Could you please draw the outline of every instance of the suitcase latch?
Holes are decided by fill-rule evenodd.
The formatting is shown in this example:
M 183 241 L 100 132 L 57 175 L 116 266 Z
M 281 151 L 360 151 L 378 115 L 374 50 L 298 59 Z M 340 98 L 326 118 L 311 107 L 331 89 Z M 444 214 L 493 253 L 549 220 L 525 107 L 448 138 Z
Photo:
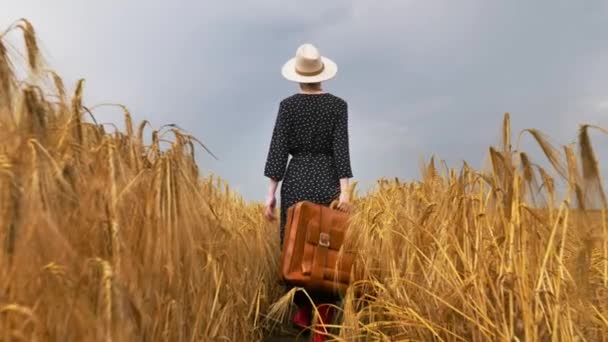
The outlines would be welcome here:
M 325 247 L 329 247 L 330 245 L 330 235 L 327 233 L 320 233 L 319 244 L 321 246 Z

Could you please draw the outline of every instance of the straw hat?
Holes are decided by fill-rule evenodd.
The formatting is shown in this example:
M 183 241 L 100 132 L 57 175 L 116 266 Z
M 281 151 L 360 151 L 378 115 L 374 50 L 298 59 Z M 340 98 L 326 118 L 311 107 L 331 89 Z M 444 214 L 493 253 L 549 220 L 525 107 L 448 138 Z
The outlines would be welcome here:
M 331 79 L 337 74 L 337 64 L 330 59 L 320 55 L 319 50 L 311 44 L 303 44 L 297 49 L 295 57 L 286 62 L 282 68 L 282 74 L 287 80 L 302 83 L 316 83 Z

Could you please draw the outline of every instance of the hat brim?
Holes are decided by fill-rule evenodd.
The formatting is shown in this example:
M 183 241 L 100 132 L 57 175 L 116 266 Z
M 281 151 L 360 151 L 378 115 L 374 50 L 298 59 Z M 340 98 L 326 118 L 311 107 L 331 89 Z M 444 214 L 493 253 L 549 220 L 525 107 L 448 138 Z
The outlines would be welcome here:
M 294 82 L 305 83 L 315 83 L 325 81 L 330 79 L 334 77 L 337 73 L 338 68 L 335 62 L 330 59 L 325 57 L 321 57 L 324 67 L 323 71 L 317 75 L 311 76 L 305 76 L 297 73 L 295 65 L 296 61 L 296 58 L 292 58 L 283 65 L 282 69 L 282 73 L 283 77 L 290 81 Z

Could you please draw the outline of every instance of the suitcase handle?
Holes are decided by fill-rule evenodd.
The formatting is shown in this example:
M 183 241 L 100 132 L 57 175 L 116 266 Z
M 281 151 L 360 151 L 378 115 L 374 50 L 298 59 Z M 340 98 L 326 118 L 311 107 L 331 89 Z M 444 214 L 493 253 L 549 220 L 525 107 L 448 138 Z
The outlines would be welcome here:
M 332 209 L 337 209 L 338 207 L 339 201 L 336 199 L 335 199 L 330 203 L 329 207 Z

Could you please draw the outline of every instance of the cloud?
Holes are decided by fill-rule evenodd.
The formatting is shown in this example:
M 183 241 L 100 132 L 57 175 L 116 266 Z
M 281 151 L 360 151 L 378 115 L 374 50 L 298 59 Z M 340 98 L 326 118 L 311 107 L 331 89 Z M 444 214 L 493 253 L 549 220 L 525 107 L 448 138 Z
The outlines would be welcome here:
M 222 159 L 219 163 L 202 153 L 197 154 L 202 167 L 222 175 L 249 199 L 263 199 L 266 181 L 261 173 L 279 100 L 297 89 L 280 78 L 279 69 L 301 42 L 313 42 L 339 63 L 339 75 L 326 88 L 349 101 L 353 172 L 365 187 L 381 176 L 411 178 L 418 175 L 418 157 L 434 154 L 456 166 L 463 160 L 480 167 L 489 144 L 498 142 L 503 112 L 511 112 L 514 132 L 531 126 L 546 132 L 557 143 L 569 143 L 576 135 L 578 123 L 589 122 L 608 127 L 605 107 L 608 86 L 607 47 L 605 43 L 607 1 L 601 0 L 578 2 L 559 0 L 493 2 L 482 0 L 446 1 L 384 0 L 291 1 L 271 0 L 217 1 L 151 0 L 95 2 L 24 0 L 4 4 L 1 26 L 21 17 L 31 19 L 39 33 L 49 61 L 72 84 L 80 77 L 87 78 L 86 103 L 119 102 L 130 107 L 136 120 L 148 119 L 156 126 L 172 121 L 198 136 Z M 101 121 L 120 121 L 120 113 L 108 109 L 98 113 Z M 608 157 L 600 136 L 596 138 L 600 160 Z

